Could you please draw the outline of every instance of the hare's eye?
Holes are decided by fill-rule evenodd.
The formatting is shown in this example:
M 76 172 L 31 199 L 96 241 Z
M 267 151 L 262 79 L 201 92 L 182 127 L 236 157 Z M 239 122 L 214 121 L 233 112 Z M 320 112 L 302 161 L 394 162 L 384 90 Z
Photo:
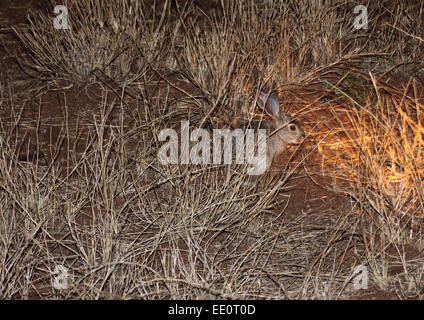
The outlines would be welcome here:
M 289 130 L 292 131 L 296 131 L 296 125 L 292 124 L 289 125 Z

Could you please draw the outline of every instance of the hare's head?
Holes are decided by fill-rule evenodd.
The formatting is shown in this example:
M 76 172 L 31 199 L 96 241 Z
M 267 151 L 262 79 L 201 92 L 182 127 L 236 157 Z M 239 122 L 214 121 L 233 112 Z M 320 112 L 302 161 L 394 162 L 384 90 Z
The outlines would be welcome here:
M 282 111 L 279 107 L 279 101 L 275 96 L 266 94 L 261 92 L 259 95 L 257 102 L 260 107 L 271 116 L 272 116 L 273 120 L 267 121 L 267 126 L 270 130 L 270 134 L 277 135 L 277 137 L 286 143 L 291 144 L 300 144 L 305 137 L 305 134 L 302 128 L 298 122 L 289 115 Z

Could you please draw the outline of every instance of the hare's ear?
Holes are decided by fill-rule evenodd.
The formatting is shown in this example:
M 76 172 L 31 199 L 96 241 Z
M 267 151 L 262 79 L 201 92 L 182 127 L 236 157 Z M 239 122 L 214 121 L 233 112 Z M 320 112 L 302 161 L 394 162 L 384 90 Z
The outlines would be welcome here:
M 279 102 L 277 98 L 275 96 L 266 94 L 260 91 L 257 102 L 260 107 L 266 112 L 275 118 L 277 118 L 279 113 Z

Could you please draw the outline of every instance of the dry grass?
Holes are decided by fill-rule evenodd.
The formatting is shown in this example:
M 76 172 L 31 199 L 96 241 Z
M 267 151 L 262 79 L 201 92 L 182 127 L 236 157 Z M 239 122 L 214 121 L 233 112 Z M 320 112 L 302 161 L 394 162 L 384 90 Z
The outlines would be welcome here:
M 374 91 L 367 98 L 368 104 L 362 104 L 347 94 L 343 92 L 352 102 L 351 107 L 340 106 L 334 107 L 332 111 L 339 124 L 320 142 L 319 148 L 323 156 L 321 164 L 323 170 L 328 172 L 336 170 L 339 174 L 335 178 L 350 182 L 351 188 L 346 188 L 361 203 L 365 201 L 380 214 L 386 217 L 395 215 L 397 218 L 422 216 L 423 205 L 422 200 L 422 157 L 422 105 L 415 82 L 409 83 L 407 88 L 403 91 L 396 90 L 388 86 L 378 84 L 374 76 L 370 75 L 370 83 L 374 85 Z M 412 85 L 415 94 L 415 98 L 406 94 Z M 388 227 L 393 224 L 387 223 Z
M 169 15 L 169 3 L 165 2 L 162 6 L 153 7 L 148 10 L 138 1 L 124 1 L 110 2 L 106 6 L 100 1 L 70 1 L 65 3 L 68 8 L 68 29 L 56 29 L 53 20 L 54 16 L 43 14 L 33 14 L 29 19 L 29 24 L 28 28 L 15 29 L 20 40 L 30 51 L 30 58 L 21 62 L 26 71 L 43 79 L 52 80 L 65 80 L 72 83 L 81 84 L 95 80 L 97 78 L 110 80 L 120 83 L 131 83 L 142 78 L 148 78 L 151 69 L 158 69 L 170 62 L 168 54 L 172 41 L 171 37 L 173 30 L 163 23 Z
M 387 0 L 381 10 L 369 5 L 370 29 L 359 31 L 352 29 L 354 1 L 222 1 L 212 12 L 203 12 L 193 5 L 162 0 L 154 6 L 135 0 L 107 1 L 67 1 L 71 30 L 55 30 L 50 16 L 34 12 L 26 29 L 14 29 L 31 56 L 21 63 L 26 71 L 44 80 L 63 80 L 76 84 L 96 85 L 98 95 L 88 111 L 77 116 L 62 99 L 62 114 L 48 120 L 41 118 L 42 101 L 37 118 L 24 116 L 25 102 L 16 102 L 6 80 L 1 82 L 2 113 L 0 141 L 0 297 L 7 299 L 45 298 L 82 299 L 338 299 L 361 295 L 353 286 L 354 268 L 360 264 L 369 268 L 369 287 L 391 292 L 399 298 L 420 297 L 422 282 L 422 255 L 410 257 L 405 253 L 422 250 L 421 220 L 423 209 L 422 101 L 417 83 L 411 81 L 406 88 L 390 86 L 388 79 L 397 63 L 411 63 L 418 71 L 422 43 L 410 36 L 422 29 L 421 23 L 410 18 L 421 13 L 422 5 L 406 6 L 406 0 L 392 6 Z M 157 159 L 159 130 L 178 127 L 180 120 L 189 120 L 192 127 L 213 128 L 218 124 L 231 125 L 237 117 L 252 118 L 259 89 L 277 93 L 285 108 L 302 119 L 313 145 L 298 161 L 287 164 L 273 180 L 254 181 L 239 167 L 225 171 L 217 165 L 161 165 Z M 308 201 L 290 197 L 297 184 L 308 178 L 318 183 L 329 177 L 344 205 L 333 211 L 327 208 L 288 209 L 294 201 Z M 60 274 L 53 272 L 59 264 L 69 269 L 68 290 L 55 290 L 54 282 Z M 50 120 L 59 128 L 58 138 L 43 146 L 41 134 L 51 126 Z M 22 132 L 30 131 L 35 150 L 19 144 Z M 24 151 L 32 161 L 21 161 L 19 155 Z M 313 162 L 321 166 L 319 172 L 308 166 Z
M 322 172 L 331 177 L 333 187 L 338 191 L 349 194 L 359 205 L 358 212 L 364 215 L 366 239 L 369 244 L 368 258 L 378 286 L 384 290 L 402 285 L 406 291 L 417 287 L 416 276 L 409 273 L 417 267 L 407 266 L 402 257 L 406 246 L 415 246 L 421 250 L 422 246 L 423 178 L 422 169 L 422 103 L 416 83 L 411 81 L 404 90 L 399 90 L 380 82 L 370 73 L 369 85 L 373 85 L 372 90 L 368 90 L 368 97 L 351 97 L 347 92 L 340 91 L 351 102 L 349 108 L 345 105 L 330 106 L 337 124 L 327 133 L 319 133 Z M 395 285 L 390 278 L 388 265 L 398 259 L 404 272 Z M 394 256 L 387 253 L 388 250 L 395 251 Z M 403 297 L 409 296 L 405 292 L 401 290 Z M 412 87 L 413 95 L 407 93 Z

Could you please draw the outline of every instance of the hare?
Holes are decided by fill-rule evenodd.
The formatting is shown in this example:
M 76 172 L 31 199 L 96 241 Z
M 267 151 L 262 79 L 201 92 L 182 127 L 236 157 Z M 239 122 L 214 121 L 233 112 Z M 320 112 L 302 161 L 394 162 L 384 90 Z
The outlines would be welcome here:
M 247 129 L 265 129 L 267 133 L 258 138 L 258 156 L 255 156 L 253 150 L 246 147 L 246 151 L 247 163 L 254 165 L 248 169 L 248 175 L 252 175 L 256 176 L 261 175 L 269 170 L 276 156 L 284 152 L 289 144 L 300 144 L 306 136 L 302 128 L 298 122 L 279 108 L 279 100 L 274 96 L 260 92 L 256 103 L 263 111 L 271 116 L 273 120 L 253 121 L 240 121 L 240 118 L 234 118 L 231 127 L 234 129 L 241 129 L 247 134 Z M 228 173 L 228 167 L 224 167 L 224 171 Z M 235 156 L 233 151 L 233 160 Z M 266 151 L 263 149 L 265 145 Z
M 275 96 L 266 94 L 260 91 L 257 101 L 257 103 L 261 109 L 270 115 L 274 119 L 262 121 L 261 126 L 267 130 L 267 147 L 266 168 L 267 172 L 276 156 L 277 156 L 286 150 L 288 144 L 300 144 L 306 136 L 302 128 L 298 122 L 279 108 L 279 101 Z

